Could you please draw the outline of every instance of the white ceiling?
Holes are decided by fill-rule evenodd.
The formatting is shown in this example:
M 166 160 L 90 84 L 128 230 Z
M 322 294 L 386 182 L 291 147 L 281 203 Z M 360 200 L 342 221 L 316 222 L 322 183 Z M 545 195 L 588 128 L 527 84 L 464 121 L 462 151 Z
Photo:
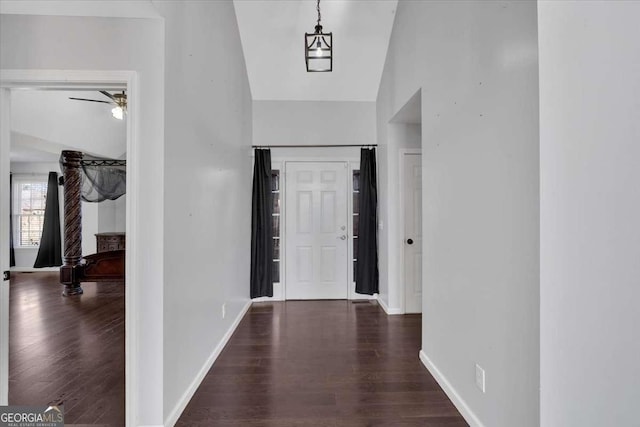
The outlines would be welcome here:
M 304 56 L 304 32 L 313 32 L 317 21 L 316 0 L 234 0 L 235 7 L 253 99 L 258 100 L 310 100 L 333 101 L 375 101 L 382 73 L 398 0 L 324 0 L 320 2 L 323 30 L 333 33 L 334 45 L 333 73 L 306 73 Z
M 31 90 L 13 90 L 11 94 L 11 149 L 10 153 L 12 162 L 26 162 L 57 161 L 61 150 L 68 149 L 77 150 L 104 157 L 119 158 L 126 152 L 126 119 L 121 121 L 112 117 L 111 110 L 113 106 L 109 104 L 70 100 L 69 97 L 76 97 L 100 100 L 109 100 L 97 91 L 53 91 Z

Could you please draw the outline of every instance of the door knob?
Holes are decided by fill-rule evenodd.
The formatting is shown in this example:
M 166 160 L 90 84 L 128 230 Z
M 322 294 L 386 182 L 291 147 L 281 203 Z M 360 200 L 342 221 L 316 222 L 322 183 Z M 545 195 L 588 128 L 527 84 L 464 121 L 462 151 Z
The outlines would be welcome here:
M 347 236 L 346 235 L 342 235 L 338 237 L 340 240 L 346 240 Z
M 415 242 L 410 238 L 408 239 L 407 240 L 407 244 L 411 245 Z

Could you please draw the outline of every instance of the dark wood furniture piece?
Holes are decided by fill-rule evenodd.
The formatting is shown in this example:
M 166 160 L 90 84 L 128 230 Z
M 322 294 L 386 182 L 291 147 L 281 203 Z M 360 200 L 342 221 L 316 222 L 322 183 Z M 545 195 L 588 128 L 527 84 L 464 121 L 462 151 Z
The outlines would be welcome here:
M 125 275 L 125 249 L 120 250 L 101 252 L 84 257 L 82 255 L 82 236 L 81 191 L 82 179 L 81 172 L 83 152 L 64 150 L 62 154 L 61 162 L 63 167 L 64 185 L 64 248 L 63 266 L 60 267 L 60 282 L 64 287 L 63 296 L 78 295 L 83 293 L 80 282 L 103 282 L 124 281 Z
M 125 250 L 125 246 L 126 240 L 124 232 L 104 232 L 95 234 L 96 240 L 97 253 L 120 250 Z

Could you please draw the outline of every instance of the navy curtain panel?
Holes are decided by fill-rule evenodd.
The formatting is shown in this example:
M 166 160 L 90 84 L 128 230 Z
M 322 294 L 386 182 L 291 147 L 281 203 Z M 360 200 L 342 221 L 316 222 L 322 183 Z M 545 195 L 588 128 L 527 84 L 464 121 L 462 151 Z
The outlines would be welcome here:
M 10 227 L 10 268 L 16 265 L 15 261 L 14 240 L 13 217 L 13 193 L 12 176 L 10 173 L 10 223 L 9 221 Z
M 272 191 L 271 184 L 272 177 L 271 164 L 271 153 L 269 149 L 256 149 L 253 180 L 252 203 L 251 248 L 250 298 L 273 296 L 273 283 L 272 279 L 273 259 Z
M 358 235 L 357 243 L 358 247 L 358 258 L 356 264 L 356 293 L 371 295 L 379 292 L 378 252 L 377 247 L 377 186 L 375 149 L 362 148 L 360 160 L 359 218 Z
M 56 172 L 50 172 L 48 178 L 48 183 L 43 227 L 43 231 L 36 260 L 34 264 L 34 268 L 62 266 L 62 246 L 60 222 L 59 196 L 58 193 L 58 176 Z

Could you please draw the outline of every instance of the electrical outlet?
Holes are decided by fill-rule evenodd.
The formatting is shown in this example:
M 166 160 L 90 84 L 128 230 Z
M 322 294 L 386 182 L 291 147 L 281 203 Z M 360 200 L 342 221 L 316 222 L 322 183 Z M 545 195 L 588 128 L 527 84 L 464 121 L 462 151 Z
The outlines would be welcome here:
M 226 303 L 223 303 L 222 306 L 222 318 L 224 319 L 226 315 Z
M 485 393 L 485 372 L 483 368 L 481 368 L 477 363 L 475 366 L 475 380 L 477 387 L 483 392 L 481 393 Z

